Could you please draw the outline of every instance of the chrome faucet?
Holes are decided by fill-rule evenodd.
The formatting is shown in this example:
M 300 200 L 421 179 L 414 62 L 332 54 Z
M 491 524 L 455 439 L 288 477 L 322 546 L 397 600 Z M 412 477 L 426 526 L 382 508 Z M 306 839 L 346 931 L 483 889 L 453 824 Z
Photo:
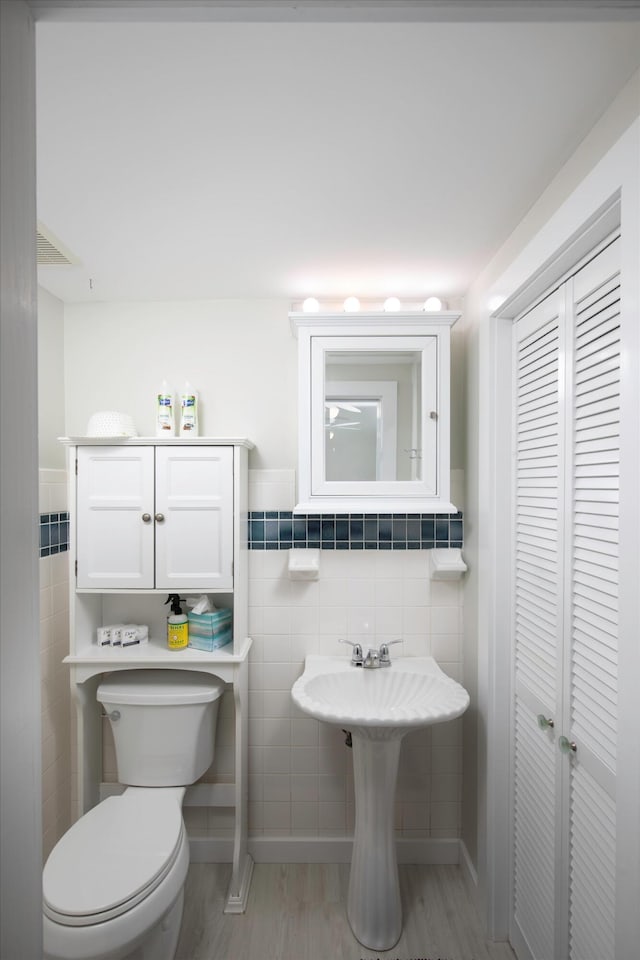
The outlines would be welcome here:
M 362 647 L 359 643 L 339 638 L 339 642 L 351 645 L 352 647 L 351 665 L 368 669 L 376 669 L 380 667 L 391 665 L 391 660 L 389 652 L 389 646 L 393 644 L 403 642 L 399 639 L 383 643 L 377 651 L 370 647 L 364 657 Z
M 382 643 L 379 650 L 379 666 L 391 666 L 391 660 L 389 652 L 389 646 L 395 644 L 402 643 L 401 638 L 384 643 Z
M 372 669 L 376 669 L 381 666 L 381 662 L 379 652 L 369 648 L 363 663 L 363 668 Z
M 352 647 L 351 664 L 352 666 L 363 667 L 363 655 L 362 646 L 358 643 L 339 638 L 338 642 L 351 645 Z

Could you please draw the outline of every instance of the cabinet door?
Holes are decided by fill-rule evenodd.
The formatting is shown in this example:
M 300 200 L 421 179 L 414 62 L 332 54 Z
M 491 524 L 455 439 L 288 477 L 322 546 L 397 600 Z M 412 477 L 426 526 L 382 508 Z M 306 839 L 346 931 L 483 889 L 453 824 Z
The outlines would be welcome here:
M 569 739 L 578 745 L 569 770 L 569 957 L 573 960 L 616 956 L 616 844 L 617 822 L 616 796 L 619 678 L 618 665 L 619 627 L 620 398 L 621 367 L 619 245 L 618 239 L 575 275 L 569 285 L 568 306 L 573 315 L 572 376 L 568 392 L 572 408 L 572 435 L 570 469 L 572 492 L 567 508 L 570 525 L 566 535 L 571 554 L 568 581 L 570 619 L 567 630 L 568 678 L 564 724 Z
M 191 590 L 233 589 L 233 447 L 156 447 L 156 588 L 178 591 Z
M 515 558 L 514 915 L 515 952 L 535 960 L 590 960 L 627 955 L 617 941 L 619 796 L 617 787 L 619 602 L 619 531 L 621 447 L 620 410 L 621 367 L 619 241 L 615 241 L 517 323 L 515 342 L 516 427 Z M 542 720 L 543 730 L 535 730 L 536 713 Z
M 562 298 L 554 293 L 518 322 L 515 335 L 514 376 L 516 406 L 515 429 L 515 467 L 514 674 L 515 684 L 513 777 L 514 781 L 513 881 L 514 885 L 514 944 L 525 943 L 533 960 L 547 960 L 562 956 L 556 949 L 556 911 L 559 898 L 556 857 L 559 840 L 557 771 L 559 758 L 555 743 L 562 703 L 563 625 L 563 519 L 562 514 L 564 445 L 561 424 L 561 358 L 565 353 Z
M 77 449 L 77 587 L 97 590 L 112 588 L 154 588 L 154 480 L 154 452 L 152 447 L 82 446 Z

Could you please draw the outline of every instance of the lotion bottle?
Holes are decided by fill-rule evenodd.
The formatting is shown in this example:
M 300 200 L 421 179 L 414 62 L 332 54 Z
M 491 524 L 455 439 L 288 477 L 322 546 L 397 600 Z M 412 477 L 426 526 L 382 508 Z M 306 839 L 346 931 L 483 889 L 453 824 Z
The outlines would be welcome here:
M 186 381 L 180 400 L 180 423 L 179 430 L 180 436 L 187 437 L 198 437 L 198 395 L 191 387 L 190 383 Z
M 183 613 L 180 605 L 181 599 L 178 594 L 170 594 L 164 604 L 171 603 L 171 613 L 167 619 L 167 645 L 170 650 L 176 650 L 185 649 L 188 645 L 188 616 Z
M 175 419 L 174 400 L 173 393 L 170 389 L 166 380 L 163 380 L 162 385 L 156 396 L 156 437 L 173 437 L 175 432 Z

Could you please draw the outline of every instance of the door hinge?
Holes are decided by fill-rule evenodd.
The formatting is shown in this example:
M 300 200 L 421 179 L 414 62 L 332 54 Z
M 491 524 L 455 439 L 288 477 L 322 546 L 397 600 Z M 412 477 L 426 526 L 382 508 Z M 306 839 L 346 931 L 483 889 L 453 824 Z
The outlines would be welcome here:
M 78 476 L 78 459 L 76 456 L 75 463 L 75 475 Z
M 77 578 L 78 570 L 78 562 L 79 561 L 75 560 L 75 574 Z

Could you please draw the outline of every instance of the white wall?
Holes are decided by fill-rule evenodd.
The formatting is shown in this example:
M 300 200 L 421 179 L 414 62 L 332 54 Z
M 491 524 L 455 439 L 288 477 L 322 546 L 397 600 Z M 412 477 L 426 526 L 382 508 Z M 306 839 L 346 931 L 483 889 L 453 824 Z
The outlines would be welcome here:
M 2 254 L 0 269 L 0 459 L 2 467 L 0 494 L 0 603 L 2 611 L 0 630 L 1 779 L 0 830 L 1 857 L 0 898 L 0 955 L 8 960 L 32 960 L 42 955 L 41 888 L 40 663 L 38 615 L 36 291 L 35 248 L 36 220 L 35 187 L 35 63 L 34 30 L 26 3 L 17 0 L 0 3 L 0 247 Z
M 42 772 L 42 798 L 43 860 L 71 823 L 72 748 L 70 723 L 71 719 L 70 690 L 68 668 L 62 662 L 69 649 L 69 597 L 68 553 L 40 557 L 40 601 Z M 64 387 L 64 304 L 39 286 L 38 291 L 38 400 L 39 472 L 39 514 L 52 514 L 67 510 L 67 478 L 64 447 L 56 439 L 65 434 Z
M 65 351 L 66 427 L 69 435 L 85 435 L 89 416 L 99 410 L 118 410 L 132 415 L 139 435 L 154 435 L 155 396 L 163 379 L 167 379 L 177 394 L 187 378 L 200 395 L 200 435 L 249 437 L 258 446 L 251 454 L 251 467 L 294 468 L 296 457 L 297 402 L 296 343 L 289 326 L 287 304 L 275 301 L 194 301 L 177 303 L 75 304 L 65 307 Z
M 39 436 L 39 460 L 41 468 L 56 469 L 65 469 L 65 448 L 56 440 L 65 432 L 64 389 L 64 306 L 62 302 L 39 286 L 38 291 L 38 414 Z
M 338 636 L 373 643 L 404 636 L 404 646 L 392 648 L 397 656 L 432 653 L 452 677 L 461 677 L 462 590 L 458 584 L 429 584 L 427 551 L 322 551 L 320 580 L 316 583 L 291 583 L 286 572 L 287 551 L 252 551 L 250 557 L 250 632 L 254 642 L 250 659 L 250 835 L 261 839 L 348 837 L 353 829 L 353 794 L 350 756 L 340 733 L 301 715 L 291 704 L 290 687 L 302 670 L 306 653 L 340 651 Z M 251 453 L 250 509 L 291 510 L 295 502 L 295 468 L 297 441 L 297 343 L 290 329 L 287 303 L 252 301 L 76 305 L 65 306 L 65 380 L 68 435 L 84 434 L 90 414 L 101 409 L 118 409 L 132 415 L 141 435 L 154 433 L 154 395 L 164 376 L 178 389 L 186 376 L 199 391 L 202 404 L 201 435 L 249 437 L 258 447 Z M 396 828 L 403 837 L 430 842 L 455 839 L 459 835 L 462 788 L 460 723 L 456 722 L 409 736 L 403 749 L 396 809 Z M 229 811 L 186 810 L 191 837 L 226 836 L 231 829 Z M 232 718 L 227 705 L 222 717 L 213 776 L 223 779 L 233 775 Z M 106 742 L 106 774 L 115 779 L 114 757 Z
M 493 500 L 496 473 L 508 465 L 492 460 L 493 443 L 490 401 L 498 359 L 488 305 L 489 296 L 498 293 L 497 284 L 524 250 L 540 236 L 544 228 L 640 114 L 640 73 L 636 73 L 482 274 L 471 287 L 467 299 L 464 322 L 467 347 L 467 438 L 465 550 L 470 568 L 465 587 L 464 679 L 477 708 L 466 715 L 464 727 L 464 752 L 465 786 L 462 836 L 472 862 L 478 870 L 481 897 L 487 910 L 489 933 L 500 937 L 506 935 L 505 901 L 508 895 L 506 875 L 494 866 L 508 856 L 503 813 L 508 810 L 508 798 L 494 795 L 495 784 L 487 780 L 491 751 L 503 746 L 496 741 L 508 742 L 509 715 L 496 718 L 491 709 L 502 692 L 495 686 L 503 672 L 495 671 L 494 605 L 499 602 L 500 588 L 493 580 L 493 560 L 491 553 L 501 505 Z M 491 826 L 493 817 L 503 817 L 499 843 Z M 637 221 L 638 211 L 626 209 L 627 230 L 635 231 L 629 219 Z M 585 219 L 594 211 L 585 203 L 583 214 Z M 542 264 L 531 261 L 532 269 Z
M 154 303 L 82 303 L 65 305 L 65 380 L 66 430 L 69 435 L 84 435 L 89 415 L 100 410 L 119 410 L 133 416 L 139 435 L 154 435 L 154 397 L 163 379 L 167 379 L 177 394 L 186 379 L 199 391 L 201 416 L 200 434 L 211 436 L 249 436 L 258 447 L 250 455 L 251 468 L 295 468 L 297 455 L 297 345 L 288 321 L 289 304 L 281 301 L 235 300 Z M 463 340 L 455 327 L 452 336 L 452 468 L 462 468 L 464 463 L 464 395 Z
M 62 552 L 55 555 L 40 557 L 40 606 L 41 714 L 42 747 L 41 754 L 42 788 L 42 858 L 43 864 L 55 844 L 70 826 L 72 813 L 72 771 L 71 712 L 69 670 L 63 660 L 69 649 L 69 586 L 68 553 Z M 40 513 L 52 513 L 67 509 L 67 475 L 65 470 L 40 469 Z

